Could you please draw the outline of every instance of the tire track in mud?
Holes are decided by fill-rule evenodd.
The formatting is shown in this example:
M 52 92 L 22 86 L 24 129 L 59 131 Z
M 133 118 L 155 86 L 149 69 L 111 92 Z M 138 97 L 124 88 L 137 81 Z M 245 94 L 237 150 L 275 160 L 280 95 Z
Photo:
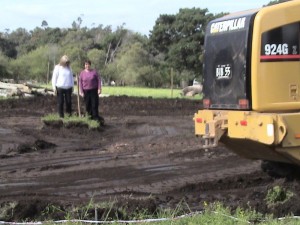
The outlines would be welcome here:
M 63 155 L 57 158 L 47 159 L 6 166 L 0 166 L 2 173 L 6 170 L 9 177 L 5 185 L 0 185 L 0 196 L 5 198 L 5 189 L 10 188 L 9 196 L 17 195 L 27 189 L 32 189 L 26 191 L 27 195 L 37 195 L 46 197 L 65 198 L 74 198 L 87 199 L 94 198 L 105 199 L 114 196 L 122 196 L 134 193 L 145 196 L 152 194 L 160 194 L 169 192 L 189 184 L 214 181 L 241 173 L 250 173 L 257 170 L 258 165 L 252 161 L 246 161 L 241 165 L 240 161 L 237 165 L 232 163 L 224 168 L 224 161 L 230 162 L 236 162 L 238 157 L 230 153 L 224 154 L 221 157 L 209 152 L 203 157 L 193 157 L 196 151 L 203 152 L 205 150 L 191 147 L 179 152 L 167 151 L 161 152 L 152 151 L 135 154 L 129 153 L 101 153 L 93 151 L 89 151 L 79 154 L 69 154 Z M 34 168 L 30 171 L 30 176 L 26 174 L 30 168 Z M 19 171 L 14 173 L 11 171 Z M 193 153 L 191 158 L 190 153 Z

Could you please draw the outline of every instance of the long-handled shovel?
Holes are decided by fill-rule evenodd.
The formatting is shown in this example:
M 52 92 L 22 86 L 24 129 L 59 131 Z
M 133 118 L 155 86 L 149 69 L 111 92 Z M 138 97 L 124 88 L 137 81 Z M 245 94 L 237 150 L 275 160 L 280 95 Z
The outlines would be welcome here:
M 79 86 L 79 75 L 78 74 L 76 75 L 77 79 L 77 100 L 78 112 L 78 116 L 81 117 L 80 102 Z

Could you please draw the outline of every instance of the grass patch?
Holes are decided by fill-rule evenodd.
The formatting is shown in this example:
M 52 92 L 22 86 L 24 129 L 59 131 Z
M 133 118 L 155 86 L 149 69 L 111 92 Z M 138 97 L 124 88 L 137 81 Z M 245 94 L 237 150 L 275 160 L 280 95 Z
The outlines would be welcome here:
M 269 206 L 275 205 L 276 204 L 280 204 L 284 203 L 290 199 L 293 195 L 293 193 L 292 192 L 285 189 L 279 186 L 274 186 L 273 188 L 269 189 L 265 200 L 266 200 Z
M 65 127 L 78 126 L 85 126 L 89 128 L 90 129 L 96 129 L 100 127 L 100 125 L 97 121 L 93 120 L 92 120 L 88 117 L 83 117 L 73 116 L 73 115 L 69 117 L 60 118 L 58 114 L 48 114 L 41 118 L 41 120 L 47 125 L 49 125 L 53 124 L 57 126 L 63 125 Z
M 173 211 L 169 210 L 159 209 L 154 213 L 149 214 L 147 210 L 140 210 L 135 213 L 132 212 L 130 215 L 126 213 L 126 208 L 118 207 L 113 201 L 104 205 L 104 203 L 95 203 L 91 200 L 86 206 L 76 207 L 71 206 L 65 209 L 55 205 L 47 205 L 42 211 L 42 217 L 48 221 L 42 224 L 59 224 L 48 218 L 53 218 L 58 217 L 61 225 L 72 224 L 137 224 L 174 225 L 239 225 L 253 224 L 260 225 L 285 225 L 287 224 L 300 225 L 299 218 L 290 216 L 283 218 L 277 219 L 270 215 L 263 215 L 255 211 L 256 210 L 238 208 L 234 210 L 224 206 L 222 203 L 218 203 L 206 204 L 203 211 L 194 213 L 181 210 L 187 207 L 181 202 Z M 9 218 L 9 211 L 12 211 L 16 209 L 15 204 L 7 204 L 5 207 L 6 213 L 3 218 Z M 3 212 L 4 206 L 0 206 Z

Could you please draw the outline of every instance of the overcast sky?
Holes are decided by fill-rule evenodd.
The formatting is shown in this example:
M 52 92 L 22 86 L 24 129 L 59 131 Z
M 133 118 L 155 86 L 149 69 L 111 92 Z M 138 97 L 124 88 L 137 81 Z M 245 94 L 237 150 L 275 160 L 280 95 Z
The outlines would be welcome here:
M 174 15 L 178 13 L 180 8 L 207 8 L 210 13 L 233 12 L 262 7 L 272 0 L 79 0 L 4 0 L 0 0 L 1 7 L 0 20 L 0 32 L 4 32 L 8 29 L 12 31 L 20 27 L 29 31 L 41 26 L 43 19 L 47 22 L 49 27 L 71 28 L 73 21 L 77 21 L 78 16 L 82 18 L 82 25 L 91 28 L 99 25 L 108 26 L 112 26 L 113 29 L 124 24 L 124 28 L 147 35 L 154 25 L 157 18 L 162 14 Z

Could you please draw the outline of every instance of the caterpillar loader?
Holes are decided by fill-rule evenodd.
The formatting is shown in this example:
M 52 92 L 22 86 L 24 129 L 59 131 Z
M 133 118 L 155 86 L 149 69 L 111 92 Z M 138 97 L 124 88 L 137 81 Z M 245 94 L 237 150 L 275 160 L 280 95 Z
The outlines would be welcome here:
M 295 0 L 266 7 L 230 14 L 212 21 L 207 25 L 204 46 L 203 87 L 203 108 L 194 114 L 195 134 L 201 138 L 204 147 L 215 147 L 220 142 L 239 155 L 251 159 L 257 159 L 268 162 L 272 162 L 290 166 L 295 165 L 300 166 L 300 12 L 300 0 Z

